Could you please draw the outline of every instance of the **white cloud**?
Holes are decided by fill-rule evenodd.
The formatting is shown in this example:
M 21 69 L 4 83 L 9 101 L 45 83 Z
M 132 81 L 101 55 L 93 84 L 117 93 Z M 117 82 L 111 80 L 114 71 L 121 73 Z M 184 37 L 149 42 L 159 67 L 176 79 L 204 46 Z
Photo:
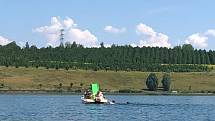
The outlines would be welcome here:
M 0 45 L 6 45 L 12 42 L 13 41 L 11 41 L 8 39 L 2 36 L 0 36 Z
M 126 32 L 126 28 L 125 27 L 119 28 L 111 26 L 105 26 L 104 30 L 105 32 L 117 34 Z
M 142 39 L 139 41 L 139 45 L 140 47 L 144 46 L 159 47 L 170 47 L 171 45 L 168 41 L 168 36 L 162 33 L 158 33 L 156 32 L 150 27 L 142 23 L 140 23 L 140 24 L 136 26 L 136 30 L 137 34 L 141 36 Z
M 73 26 L 76 27 L 78 25 L 76 24 L 75 24 L 73 20 L 71 18 L 67 17 L 65 18 L 67 19 L 63 20 L 64 27 L 65 26 L 67 28 L 69 28 Z
M 49 26 L 45 26 L 39 27 L 33 30 L 35 32 L 42 33 L 47 39 L 47 45 L 55 46 L 59 45 L 60 41 L 59 42 L 60 36 L 60 30 L 63 29 L 65 30 L 65 39 L 63 40 L 71 42 L 76 41 L 76 43 L 81 44 L 87 47 L 97 46 L 98 42 L 97 37 L 94 35 L 88 30 L 82 30 L 78 28 L 77 29 L 77 24 L 74 23 L 73 19 L 66 17 L 66 19 L 62 20 L 61 21 L 60 17 L 52 17 L 51 19 L 51 23 Z
M 46 38 L 48 42 L 47 41 L 47 45 L 55 46 L 59 44 L 59 40 L 60 30 L 61 28 L 62 30 L 63 26 L 61 23 L 59 18 L 57 17 L 52 17 L 51 20 L 51 25 L 47 26 L 45 26 L 39 27 L 33 30 L 34 32 L 43 33 L 41 34 L 45 35 Z
M 156 36 L 156 32 L 150 27 L 144 24 L 140 23 L 138 26 L 137 24 L 136 31 L 138 34 L 144 34 L 150 36 Z
M 133 47 L 137 47 L 138 46 L 134 43 L 130 43 L 132 44 L 128 44 Z
M 111 44 L 104 44 L 104 47 L 108 48 L 112 46 Z
M 96 46 L 98 41 L 97 40 L 96 36 L 91 33 L 90 31 L 86 30 L 83 31 L 79 29 L 73 28 L 72 28 L 68 31 L 66 39 L 67 38 L 68 38 L 70 42 L 75 41 L 80 44 L 84 45 L 88 47 L 91 47 Z
M 192 44 L 194 47 L 204 49 L 208 47 L 208 42 L 209 36 L 215 37 L 215 31 L 214 29 L 210 29 L 205 32 L 203 33 L 196 33 L 189 36 L 185 41 L 185 43 L 190 44 Z
M 204 34 L 206 35 L 213 36 L 215 37 L 215 29 L 211 29 L 207 30 L 208 31 Z
M 191 44 L 195 47 L 200 48 L 205 48 L 209 45 L 207 43 L 208 37 L 202 34 L 202 35 L 199 33 L 195 33 L 197 34 L 193 34 L 188 37 L 185 41 L 186 44 Z

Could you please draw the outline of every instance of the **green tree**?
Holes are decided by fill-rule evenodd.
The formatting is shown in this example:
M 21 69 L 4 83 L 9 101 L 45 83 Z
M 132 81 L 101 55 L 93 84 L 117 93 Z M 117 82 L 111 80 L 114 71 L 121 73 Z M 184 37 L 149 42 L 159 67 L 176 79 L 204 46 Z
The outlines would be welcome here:
M 30 43 L 26 42 L 25 47 L 25 49 L 29 49 L 30 47 L 29 48 L 29 44 Z
M 4 83 L 0 83 L 0 88 L 4 88 L 5 87 Z
M 71 43 L 70 42 L 66 42 L 65 45 L 66 48 L 71 48 Z
M 171 82 L 171 79 L 169 74 L 164 74 L 162 79 L 162 83 L 164 91 L 169 91 Z
M 64 68 L 66 70 L 70 68 L 72 69 L 101 70 L 109 70 L 116 71 L 120 70 L 127 71 L 152 71 L 150 72 L 161 71 L 187 72 L 194 71 L 207 71 L 209 67 L 201 66 L 191 66 L 194 64 L 215 64 L 215 51 L 210 50 L 209 52 L 205 50 L 194 50 L 192 46 L 190 45 L 177 46 L 173 48 L 159 47 L 132 47 L 128 45 L 120 46 L 114 44 L 110 47 L 105 47 L 103 43 L 101 43 L 101 47 L 97 48 L 88 48 L 74 42 L 71 45 L 69 42 L 65 43 L 65 47 L 53 47 L 49 46 L 47 47 L 37 48 L 34 44 L 29 48 L 28 42 L 24 48 L 21 48 L 14 42 L 8 44 L 8 45 L 0 46 L 0 66 L 9 66 L 24 67 L 22 66 L 43 67 L 60 69 Z M 191 64 L 191 65 L 176 65 L 178 64 Z M 175 65 L 168 65 L 173 64 Z
M 200 51 L 197 51 L 196 49 L 196 64 L 201 64 L 201 62 Z M 195 63 L 194 62 L 194 64 L 195 64 Z
M 59 88 L 62 88 L 63 84 L 61 83 L 59 83 Z
M 74 84 L 71 82 L 70 84 L 70 88 L 72 88 Z
M 15 68 L 19 68 L 19 65 L 17 64 L 16 63 Z
M 57 71 L 59 69 L 59 65 L 56 65 L 55 68 Z
M 210 64 L 215 64 L 215 56 L 213 55 L 213 51 L 209 50 L 208 55 L 210 60 Z
M 210 64 L 210 61 L 208 53 L 205 51 L 205 60 L 206 64 Z
M 82 83 L 80 83 L 81 88 L 82 88 L 84 84 Z
M 67 65 L 65 68 L 65 70 L 69 71 L 67 70 L 69 70 L 69 66 Z
M 42 88 L 42 84 L 41 83 L 38 85 L 40 89 Z
M 168 64 L 169 62 L 169 53 L 168 48 L 164 48 L 164 53 L 163 57 L 164 55 L 163 60 L 163 64 Z
M 155 73 L 150 73 L 148 77 L 147 76 L 146 84 L 147 88 L 151 91 L 156 91 L 158 87 L 158 81 L 157 77 Z

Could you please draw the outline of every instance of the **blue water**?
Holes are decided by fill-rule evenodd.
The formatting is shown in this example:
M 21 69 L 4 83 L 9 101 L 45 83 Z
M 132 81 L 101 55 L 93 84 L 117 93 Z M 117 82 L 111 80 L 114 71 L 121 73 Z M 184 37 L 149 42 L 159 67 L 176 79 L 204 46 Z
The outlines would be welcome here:
M 132 121 L 130 120 L 139 121 L 215 121 L 215 96 L 122 96 L 124 95 L 106 96 L 109 98 L 115 100 L 117 104 L 113 105 L 108 105 L 82 104 L 79 95 L 0 95 L 0 121 L 74 121 L 119 121 Z M 127 101 L 130 104 L 126 104 Z

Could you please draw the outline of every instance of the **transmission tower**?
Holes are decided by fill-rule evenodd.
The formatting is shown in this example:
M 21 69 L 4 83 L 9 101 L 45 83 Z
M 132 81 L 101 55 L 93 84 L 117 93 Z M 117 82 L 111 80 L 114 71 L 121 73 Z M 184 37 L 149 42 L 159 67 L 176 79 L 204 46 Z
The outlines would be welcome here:
M 64 41 L 64 29 L 61 29 L 60 32 L 60 45 L 63 45 Z

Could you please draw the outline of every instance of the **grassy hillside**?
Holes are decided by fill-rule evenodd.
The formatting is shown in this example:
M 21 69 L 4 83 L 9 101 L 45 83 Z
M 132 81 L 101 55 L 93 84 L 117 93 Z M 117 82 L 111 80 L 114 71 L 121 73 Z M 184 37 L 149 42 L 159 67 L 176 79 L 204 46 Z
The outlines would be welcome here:
M 22 67 L 18 68 L 11 67 L 5 68 L 7 67 L 0 67 L 0 84 L 4 84 L 4 88 L 0 88 L 0 90 L 40 90 L 38 89 L 47 90 L 55 90 L 59 87 L 59 83 L 62 83 L 63 89 L 67 89 L 70 87 L 70 83 L 74 83 L 71 89 L 78 89 L 85 88 L 89 87 L 90 83 L 95 82 L 99 82 L 102 89 L 113 90 L 119 90 L 126 89 L 139 90 L 146 89 L 145 81 L 149 73 L 147 72 L 122 72 L 124 71 L 119 72 L 107 71 L 109 72 L 103 71 L 69 70 L 68 71 L 59 69 L 61 70 L 40 68 L 36 69 L 37 68 L 26 68 Z M 197 91 L 208 90 L 215 91 L 215 71 L 211 72 L 179 73 L 171 73 L 171 77 L 172 81 L 171 88 L 173 90 L 188 91 L 190 86 L 192 91 Z M 163 73 L 158 72 L 160 73 L 156 73 L 160 82 Z M 84 83 L 81 88 L 80 83 Z M 161 81 L 158 85 L 161 86 Z M 43 86 L 38 86 L 41 84 Z

